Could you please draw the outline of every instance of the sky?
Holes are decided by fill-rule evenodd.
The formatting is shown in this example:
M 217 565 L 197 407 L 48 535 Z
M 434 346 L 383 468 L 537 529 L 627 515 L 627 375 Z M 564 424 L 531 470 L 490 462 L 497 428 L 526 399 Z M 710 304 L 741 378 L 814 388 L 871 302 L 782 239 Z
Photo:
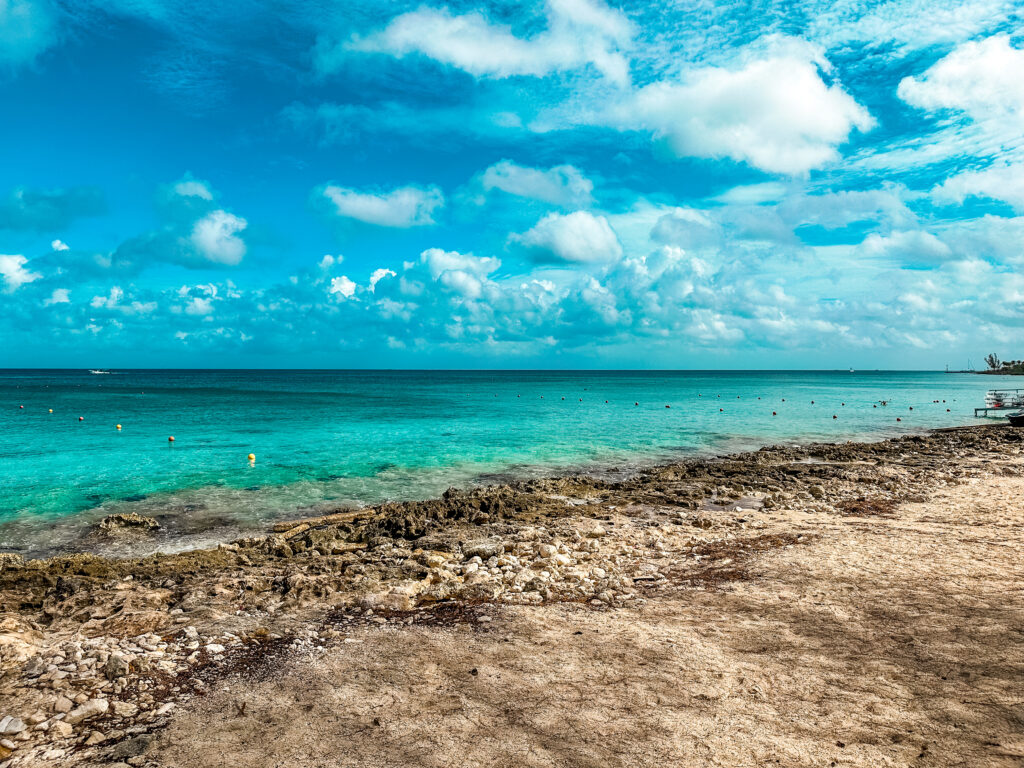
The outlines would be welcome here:
M 757 368 L 961 368 L 991 352 L 1020 359 L 1024 300 L 1024 3 L 999 0 L 850 0 L 605 2 L 598 0 L 503 2 L 108 0 L 0 0 L 0 367 Z

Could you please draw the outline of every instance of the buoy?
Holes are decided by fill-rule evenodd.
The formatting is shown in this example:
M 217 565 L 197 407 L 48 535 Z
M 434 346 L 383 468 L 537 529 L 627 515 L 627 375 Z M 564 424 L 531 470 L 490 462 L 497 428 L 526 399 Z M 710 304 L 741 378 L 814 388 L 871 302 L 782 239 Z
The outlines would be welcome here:
M 168 438 L 168 442 L 174 442 L 175 440 L 176 439 L 172 436 L 169 436 Z
M 635 402 L 634 405 L 637 406 L 638 406 L 638 402 Z
M 947 413 L 951 412 L 950 409 L 947 408 L 946 411 Z
M 777 414 L 774 410 L 772 413 L 773 416 L 776 416 Z
M 785 402 L 785 398 L 781 398 L 783 399 L 780 401 Z
M 833 419 L 837 419 L 837 416 L 835 415 L 833 415 Z
M 84 417 L 80 416 L 78 417 L 78 421 L 83 421 L 84 419 Z
M 896 420 L 898 422 L 902 421 L 901 420 L 901 418 L 897 417 Z
M 877 405 L 873 405 L 873 408 L 877 408 Z
M 24 409 L 24 405 L 20 405 L 19 408 L 20 409 Z
M 53 408 L 49 409 L 49 413 L 53 414 L 51 413 L 53 413 L 53 409 L 51 409 Z
M 812 405 L 816 402 L 812 400 L 811 403 Z
M 255 454 L 251 453 L 249 454 L 248 455 L 248 459 L 250 462 L 255 461 Z
M 668 405 L 665 405 L 665 408 L 669 408 L 672 406 Z
M 842 405 L 841 406 L 845 407 L 845 402 L 844 402 L 840 404 Z
M 913 410 L 913 409 L 912 405 L 910 408 L 909 406 L 909 410 Z
M 724 412 L 724 409 L 720 408 L 720 412 Z
M 607 400 L 605 401 L 606 405 L 609 401 Z
M 122 425 L 121 424 L 117 424 L 116 427 L 117 430 L 121 430 L 122 429 Z

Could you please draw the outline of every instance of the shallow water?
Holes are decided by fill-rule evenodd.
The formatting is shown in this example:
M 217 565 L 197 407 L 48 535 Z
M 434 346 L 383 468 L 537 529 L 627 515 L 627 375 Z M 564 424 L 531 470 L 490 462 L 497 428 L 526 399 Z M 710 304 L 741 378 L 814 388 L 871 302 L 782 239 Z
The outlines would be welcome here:
M 86 371 L 8 371 L 0 371 L 0 547 L 33 555 L 70 549 L 107 547 L 102 541 L 81 538 L 90 525 L 106 514 L 133 511 L 159 517 L 164 528 L 157 545 L 164 550 L 195 546 L 265 526 L 268 521 L 350 505 L 435 496 L 450 486 L 546 474 L 567 469 L 628 468 L 686 455 L 724 453 L 773 443 L 875 438 L 928 428 L 974 423 L 973 411 L 989 388 L 1019 386 L 1020 378 L 920 372 L 624 372 L 128 371 L 96 376 Z M 150 542 L 120 545 L 124 554 L 153 547 Z

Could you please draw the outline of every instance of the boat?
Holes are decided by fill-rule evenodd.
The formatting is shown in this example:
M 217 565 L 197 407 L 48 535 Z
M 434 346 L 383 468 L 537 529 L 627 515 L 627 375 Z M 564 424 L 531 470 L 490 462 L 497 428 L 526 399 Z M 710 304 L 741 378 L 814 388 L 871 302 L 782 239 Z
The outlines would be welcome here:
M 112 373 L 108 370 L 89 369 L 89 373 L 92 374 L 96 375 L 107 374 Z
M 1011 426 L 1016 427 L 1024 427 L 1024 411 L 1018 411 L 1018 412 L 1007 414 L 1007 418 Z
M 984 407 L 974 408 L 975 416 L 988 416 L 990 411 L 1013 410 L 1017 411 L 1024 410 L 1024 389 L 1006 389 L 1002 390 L 990 390 L 985 394 Z

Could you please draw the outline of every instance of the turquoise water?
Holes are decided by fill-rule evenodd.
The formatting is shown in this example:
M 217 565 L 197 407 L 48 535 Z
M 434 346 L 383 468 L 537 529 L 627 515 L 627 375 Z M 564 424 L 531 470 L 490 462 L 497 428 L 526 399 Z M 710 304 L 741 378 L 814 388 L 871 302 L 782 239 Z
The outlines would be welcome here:
M 1017 386 L 1019 378 L 921 372 L 532 372 L 117 371 L 102 376 L 83 371 L 8 371 L 0 372 L 0 549 L 35 554 L 92 546 L 81 537 L 90 524 L 109 513 L 134 511 L 159 517 L 164 527 L 157 546 L 168 549 L 199 545 L 266 525 L 267 521 L 352 505 L 437 495 L 448 487 L 576 469 L 625 469 L 684 455 L 720 453 L 775 443 L 874 438 L 934 427 L 974 423 L 973 411 L 989 388 Z

